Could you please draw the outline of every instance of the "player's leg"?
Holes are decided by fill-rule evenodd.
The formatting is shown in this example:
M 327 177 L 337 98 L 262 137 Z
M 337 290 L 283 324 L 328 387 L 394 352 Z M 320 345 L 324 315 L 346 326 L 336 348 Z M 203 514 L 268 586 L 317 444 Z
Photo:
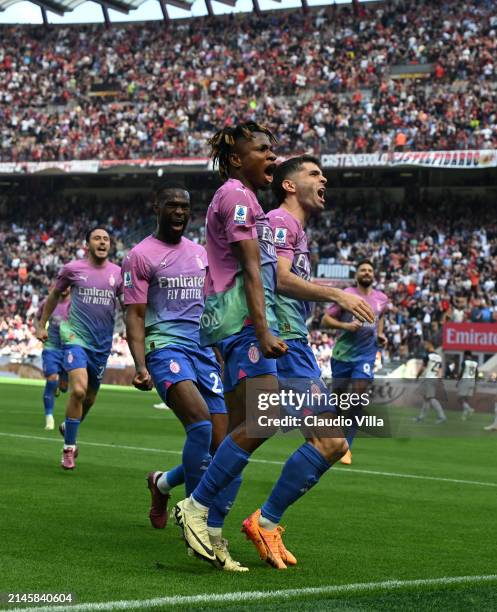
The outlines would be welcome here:
M 356 362 L 348 362 L 332 359 L 331 364 L 333 380 L 333 393 L 337 394 L 339 398 L 348 392 L 350 386 L 355 387 L 357 371 L 362 372 L 360 367 L 356 369 Z M 356 427 L 353 425 L 348 429 L 346 438 L 349 446 L 347 452 L 341 457 L 340 462 L 345 465 L 352 465 L 352 456 L 351 447 L 356 434 Z M 339 414 L 343 414 L 340 408 L 340 401 L 338 407 Z M 355 393 L 357 390 L 353 389 Z
M 64 370 L 62 366 L 59 372 L 58 391 L 62 393 L 66 393 L 68 389 L 68 375 L 66 371 Z
M 437 398 L 431 398 L 429 402 L 430 406 L 433 408 L 437 415 L 437 418 L 436 423 L 442 423 L 446 421 L 447 419 L 445 413 L 441 404 Z
M 55 401 L 55 396 L 58 385 L 58 375 L 54 373 L 47 376 L 43 394 L 43 399 L 45 418 L 45 430 L 53 430 L 55 426 L 53 414 Z
M 276 364 L 274 359 L 265 359 L 259 352 L 253 328 L 247 328 L 230 339 L 229 346 L 226 342 L 220 346 L 225 364 L 224 379 L 225 391 L 229 393 L 235 391 L 234 395 L 230 397 L 229 408 L 234 414 L 233 425 L 237 424 L 223 441 L 217 451 L 208 469 L 190 497 L 178 503 L 174 510 L 177 523 L 182 527 L 185 538 L 191 547 L 200 555 L 212 561 L 215 555 L 205 554 L 210 544 L 206 524 L 207 513 L 220 491 L 241 475 L 243 470 L 248 463 L 251 453 L 259 447 L 267 438 L 254 438 L 248 434 L 245 419 L 248 411 L 255 414 L 257 410 L 257 394 L 249 391 L 256 387 L 258 391 L 273 393 L 278 391 Z
M 55 400 L 59 377 L 58 372 L 60 368 L 61 352 L 55 350 L 45 349 L 42 353 L 42 364 L 46 382 L 43 393 L 43 400 L 45 419 L 45 430 L 53 430 L 55 425 L 53 416 Z
M 77 435 L 83 412 L 83 404 L 88 387 L 88 374 L 86 368 L 79 367 L 68 371 L 69 385 L 69 395 L 66 408 L 66 413 L 63 430 L 64 434 L 64 444 L 61 463 L 63 468 L 69 470 L 75 468 L 75 460 L 78 454 L 77 441 Z
M 228 413 L 223 392 L 220 367 L 212 351 L 199 351 L 195 358 L 195 365 L 197 376 L 197 384 L 200 392 L 207 403 L 213 427 L 213 438 L 211 448 L 211 452 L 214 458 L 217 450 L 228 433 Z M 207 530 L 216 560 L 216 566 L 225 571 L 248 571 L 248 569 L 232 558 L 229 552 L 227 540 L 223 538 L 223 529 L 225 520 L 234 502 L 241 484 L 241 474 L 232 480 L 226 487 L 219 492 L 209 509 L 207 521 Z M 229 398 L 233 404 L 235 393 L 231 391 Z
M 151 495 L 150 521 L 155 528 L 164 528 L 167 523 L 167 507 L 171 489 L 184 483 L 187 494 L 191 493 L 210 461 L 210 450 L 212 427 L 207 406 L 196 385 L 197 378 L 193 361 L 183 347 L 175 346 L 157 350 L 147 355 L 147 366 L 161 399 L 166 402 L 185 428 L 186 438 L 183 450 L 183 462 L 170 470 L 150 472 L 146 478 Z
M 244 469 L 248 463 L 250 456 L 267 438 L 253 438 L 247 435 L 245 421 L 241 421 L 225 438 L 218 449 L 208 469 L 190 497 L 175 505 L 175 515 L 177 523 L 182 527 L 185 537 L 192 548 L 200 555 L 212 561 L 216 560 L 213 555 L 205 554 L 209 542 L 206 522 L 209 510 L 213 505 L 220 492 L 233 482 L 239 480 Z M 246 414 L 247 406 L 250 401 L 246 394 L 247 379 L 242 379 L 236 387 L 236 409 L 238 414 Z M 275 393 L 278 389 L 277 377 L 271 375 L 263 375 L 250 380 L 260 389 Z M 239 485 L 233 485 L 238 489 Z
M 497 401 L 494 406 L 494 409 L 495 415 L 493 423 L 489 425 L 484 427 L 484 430 L 489 431 L 497 431 Z
M 473 414 L 474 410 L 470 404 L 469 399 L 472 394 L 470 389 L 466 386 L 464 386 L 460 389 L 458 398 L 459 402 L 462 412 L 462 417 L 461 415 L 462 420 L 466 420 L 471 414 Z M 465 383 L 460 383 L 463 385 Z
M 279 525 L 284 512 L 318 482 L 324 473 L 347 452 L 348 446 L 341 430 L 330 429 L 325 432 L 327 437 L 322 439 L 313 434 L 306 437 L 306 441 L 288 458 L 276 483 L 264 504 L 244 521 L 242 529 L 255 545 L 261 558 L 277 569 L 284 569 L 289 565 L 295 565 L 297 562 L 293 554 L 286 549 L 281 539 L 282 529 Z M 306 342 L 288 340 L 289 351 L 278 363 L 278 373 L 281 379 L 285 379 L 298 392 L 305 396 L 318 393 L 330 398 L 328 390 L 320 378 L 320 372 L 311 350 Z M 336 418 L 336 412 L 332 411 L 326 406 L 307 407 L 323 418 Z M 297 374 L 301 374 L 302 378 L 298 380 Z

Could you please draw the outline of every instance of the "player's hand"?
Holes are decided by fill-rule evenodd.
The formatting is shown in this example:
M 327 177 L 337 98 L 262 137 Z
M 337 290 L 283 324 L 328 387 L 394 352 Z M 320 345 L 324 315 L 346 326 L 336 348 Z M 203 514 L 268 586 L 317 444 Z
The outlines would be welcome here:
M 378 334 L 377 337 L 377 343 L 379 347 L 384 347 L 386 346 L 388 341 L 385 335 L 381 334 Z
M 352 313 L 359 321 L 363 322 L 374 323 L 375 317 L 371 306 L 363 299 L 353 294 L 341 290 L 341 295 L 336 299 L 336 303 L 344 310 Z
M 354 333 L 358 331 L 362 326 L 362 323 L 356 319 L 351 322 L 345 323 L 343 324 L 343 328 L 347 331 L 353 332 Z
M 48 331 L 43 327 L 38 327 L 36 330 L 36 338 L 41 341 L 45 343 L 48 338 Z
M 135 375 L 133 379 L 133 385 L 138 389 L 144 391 L 148 391 L 152 390 L 153 386 L 153 382 L 151 376 L 146 368 L 137 369 Z
M 285 342 L 276 336 L 275 336 L 268 330 L 258 337 L 258 338 L 261 351 L 265 358 L 277 358 L 283 356 L 287 352 L 288 348 Z

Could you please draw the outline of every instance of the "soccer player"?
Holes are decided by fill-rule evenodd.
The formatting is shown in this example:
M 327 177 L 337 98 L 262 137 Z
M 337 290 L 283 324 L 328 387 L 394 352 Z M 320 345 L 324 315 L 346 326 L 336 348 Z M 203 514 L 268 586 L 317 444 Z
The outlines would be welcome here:
M 256 197 L 257 191 L 271 184 L 276 160 L 272 147 L 275 138 L 267 129 L 253 122 L 219 130 L 211 141 L 213 159 L 218 165 L 224 184 L 216 193 L 208 209 L 206 221 L 207 250 L 209 267 L 206 283 L 206 306 L 201 319 L 201 343 L 208 345 L 217 344 L 225 363 L 224 380 L 227 402 L 230 413 L 230 433 L 222 443 L 202 479 L 190 497 L 178 503 L 174 509 L 177 523 L 181 526 L 188 545 L 206 559 L 212 560 L 206 525 L 207 514 L 217 493 L 242 472 L 252 454 L 267 438 L 249 437 L 246 428 L 246 411 L 252 399 L 247 393 L 248 381 L 255 381 L 258 388 L 270 392 L 278 392 L 276 360 L 287 352 L 287 344 L 276 336 L 278 325 L 274 307 L 277 257 L 274 248 L 272 231 L 269 222 Z M 288 554 L 281 541 L 281 529 L 270 530 L 268 559 L 282 568 L 284 564 L 280 551 L 286 559 Z M 324 464 L 315 461 L 312 451 L 310 457 L 301 452 L 303 472 L 293 484 L 291 497 L 298 482 L 309 483 L 310 472 L 317 477 Z
M 44 344 L 44 348 L 42 352 L 42 362 L 43 372 L 46 379 L 46 383 L 43 394 L 43 399 L 45 418 L 45 430 L 54 430 L 54 417 L 53 417 L 55 398 L 58 390 L 65 392 L 67 389 L 67 374 L 63 368 L 63 350 L 60 335 L 60 323 L 67 320 L 70 306 L 70 293 L 68 289 L 61 293 L 61 297 L 48 321 L 47 339 Z M 40 304 L 36 318 L 40 319 L 46 300 Z
M 321 379 L 321 372 L 308 341 L 307 321 L 311 312 L 311 302 L 335 302 L 345 311 L 357 314 L 361 319 L 373 320 L 373 312 L 363 299 L 340 289 L 321 286 L 311 282 L 311 263 L 305 228 L 311 216 L 320 214 L 325 206 L 325 189 L 327 181 L 316 158 L 308 155 L 290 158 L 278 166 L 274 172 L 272 188 L 278 207 L 268 213 L 277 255 L 277 291 L 275 308 L 279 326 L 279 334 L 288 346 L 288 352 L 277 360 L 277 373 L 281 382 L 291 380 L 288 387 L 302 393 L 319 389 L 320 393 L 327 395 L 328 391 Z M 323 475 L 348 449 L 341 431 L 329 431 L 330 435 L 324 438 L 306 431 L 306 442 L 290 456 L 283 469 L 281 475 L 264 504 L 244 521 L 242 529 L 255 545 L 261 558 L 280 570 L 296 563 L 295 557 L 282 546 L 275 534 L 282 534 L 279 524 L 286 509 L 317 483 Z M 324 418 L 336 416 L 332 408 L 324 407 L 312 410 Z M 279 544 L 279 550 L 272 544 L 276 540 Z
M 333 349 L 331 364 L 332 376 L 335 381 L 333 387 L 336 392 L 344 392 L 351 381 L 353 392 L 361 394 L 366 391 L 370 384 L 374 379 L 374 368 L 376 356 L 378 349 L 386 344 L 386 338 L 384 334 L 384 314 L 389 302 L 388 298 L 384 293 L 373 288 L 375 278 L 374 267 L 371 261 L 363 258 L 357 265 L 355 278 L 357 286 L 346 288 L 344 292 L 362 297 L 370 306 L 374 314 L 374 323 L 361 322 L 349 312 L 345 312 L 338 304 L 334 304 L 329 307 L 323 317 L 322 323 L 325 327 L 340 330 L 339 335 Z M 352 454 L 350 449 L 357 430 L 354 425 L 347 430 L 347 441 L 350 448 L 340 461 L 348 466 L 352 463 Z
M 420 422 L 424 420 L 430 407 L 434 409 L 438 417 L 436 421 L 437 424 L 445 423 L 447 420 L 444 410 L 438 399 L 436 399 L 437 389 L 440 385 L 442 369 L 442 358 L 435 352 L 434 345 L 429 341 L 425 341 L 425 353 L 421 367 L 416 378 L 422 378 L 423 382 L 423 402 L 420 414 L 415 418 L 416 422 Z
M 138 389 L 150 390 L 154 384 L 160 396 L 173 411 L 185 428 L 186 438 L 183 450 L 182 464 L 166 472 L 150 472 L 147 478 L 152 500 L 149 517 L 154 528 L 165 528 L 167 520 L 167 506 L 170 490 L 184 482 L 187 496 L 192 492 L 211 460 L 211 439 L 214 432 L 214 450 L 224 437 L 227 429 L 227 411 L 224 401 L 220 366 L 211 348 L 201 348 L 199 344 L 199 323 L 204 307 L 204 285 L 207 264 L 205 248 L 183 237 L 190 215 L 190 195 L 183 187 L 166 187 L 158 190 L 155 196 L 154 212 L 157 216 L 157 230 L 134 247 L 125 258 L 123 268 L 127 339 L 137 369 L 133 382 Z M 226 571 L 244 571 L 248 570 L 231 558 L 226 541 L 222 539 L 222 525 L 240 484 L 240 478 L 220 492 L 209 512 L 208 531 L 217 566 Z
M 74 470 L 78 449 L 76 443 L 79 426 L 95 401 L 112 345 L 116 308 L 122 292 L 121 270 L 119 266 L 109 261 L 110 237 L 107 231 L 99 225 L 90 229 L 85 236 L 89 255 L 84 260 L 74 260 L 64 265 L 59 273 L 55 287 L 49 295 L 43 310 L 37 331 L 37 337 L 45 342 L 48 336 L 45 326 L 56 307 L 61 295 L 67 288 L 71 288 L 71 305 L 68 320 L 60 324 L 60 334 L 64 349 L 64 369 L 68 372 L 69 384 L 69 394 L 64 425 L 64 444 L 61 462 L 62 467 L 66 470 Z
M 464 352 L 464 357 L 461 366 L 457 384 L 458 396 L 462 411 L 462 420 L 466 420 L 474 411 L 468 401 L 474 394 L 478 372 L 478 363 L 469 349 Z

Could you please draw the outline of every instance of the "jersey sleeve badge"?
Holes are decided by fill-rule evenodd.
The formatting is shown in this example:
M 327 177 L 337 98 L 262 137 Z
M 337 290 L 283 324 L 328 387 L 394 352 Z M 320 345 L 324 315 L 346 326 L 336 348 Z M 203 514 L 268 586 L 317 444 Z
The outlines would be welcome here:
M 235 224 L 240 225 L 245 225 L 247 221 L 248 207 L 246 206 L 240 205 L 236 205 L 235 209 L 234 220 Z
M 287 233 L 287 228 L 281 228 L 277 227 L 275 230 L 274 239 L 274 244 L 278 246 L 284 246 L 286 245 Z

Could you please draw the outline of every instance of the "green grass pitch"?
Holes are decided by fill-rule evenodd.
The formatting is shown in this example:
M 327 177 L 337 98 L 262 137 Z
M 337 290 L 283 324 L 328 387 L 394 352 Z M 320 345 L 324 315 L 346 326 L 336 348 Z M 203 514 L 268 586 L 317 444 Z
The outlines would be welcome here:
M 287 511 L 285 544 L 298 557 L 298 566 L 279 572 L 263 564 L 240 532 L 240 522 L 263 502 L 280 472 L 281 463 L 300 442 L 294 437 L 280 437 L 265 444 L 245 471 L 241 492 L 224 528 L 233 556 L 251 567 L 249 573 L 237 575 L 219 571 L 189 556 L 172 521 L 163 532 L 151 529 L 148 519 L 149 494 L 144 477 L 149 470 L 166 469 L 179 462 L 184 433 L 172 413 L 152 409 L 158 395 L 129 390 L 103 388 L 87 421 L 80 427 L 80 454 L 75 472 L 66 473 L 59 467 L 61 440 L 58 432 L 43 431 L 42 386 L 0 382 L 0 592 L 73 592 L 79 605 L 94 602 L 139 601 L 178 597 L 158 603 L 155 608 L 265 610 L 284 607 L 288 610 L 460 610 L 497 608 L 497 551 L 495 536 L 497 512 L 497 433 L 468 438 L 418 439 L 403 441 L 388 439 L 357 439 L 353 467 L 335 466 L 312 491 Z M 209 597 L 251 591 L 268 591 L 271 597 L 243 596 Z M 56 422 L 62 420 L 65 398 L 56 401 Z M 487 415 L 475 415 L 482 426 L 490 421 Z M 128 609 L 145 609 L 146 604 L 134 603 Z M 175 490 L 173 500 L 182 499 L 183 491 Z M 453 583 L 448 578 L 476 577 Z M 388 581 L 401 581 L 394 587 L 380 584 Z M 203 596 L 189 602 L 182 596 Z M 291 588 L 293 593 L 277 594 Z

